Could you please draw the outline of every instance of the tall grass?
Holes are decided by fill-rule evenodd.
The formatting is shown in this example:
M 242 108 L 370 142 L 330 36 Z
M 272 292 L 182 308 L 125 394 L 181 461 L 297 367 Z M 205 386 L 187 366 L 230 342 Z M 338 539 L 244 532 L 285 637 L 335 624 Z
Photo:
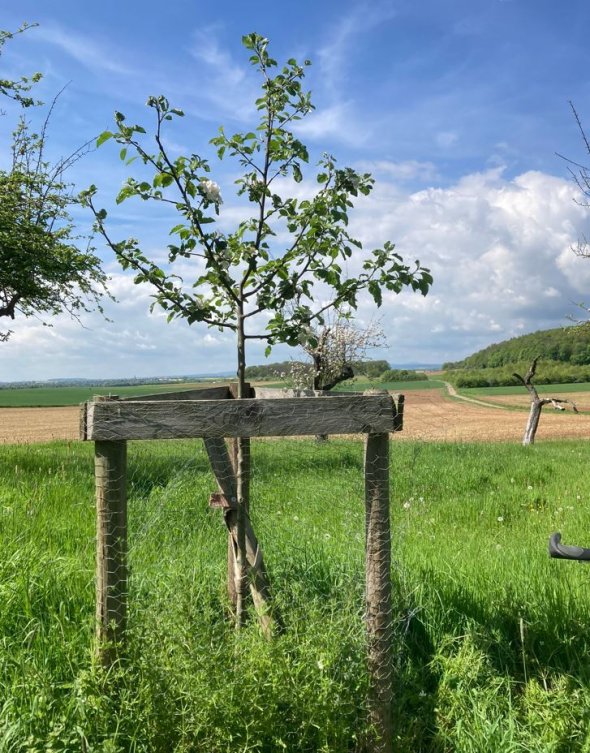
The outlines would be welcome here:
M 282 441 L 254 442 L 253 523 L 263 548 L 286 629 L 269 642 L 261 636 L 254 620 L 238 635 L 228 619 L 224 588 L 225 535 L 218 512 L 207 509 L 207 497 L 215 487 L 201 447 L 196 442 L 142 443 L 130 446 L 130 647 L 125 663 L 106 677 L 93 662 L 94 507 L 91 445 L 61 443 L 30 447 L 2 447 L 0 464 L 0 751 L 208 752 L 228 751 L 358 751 L 366 735 L 364 704 L 366 685 L 363 621 L 363 510 L 362 445 L 352 441 Z M 508 445 L 394 444 L 392 448 L 392 477 L 396 680 L 395 709 L 398 752 L 587 751 L 590 745 L 589 572 L 577 563 L 550 561 L 545 553 L 550 531 L 561 530 L 565 541 L 590 541 L 590 479 L 584 443 L 541 443 L 532 448 Z

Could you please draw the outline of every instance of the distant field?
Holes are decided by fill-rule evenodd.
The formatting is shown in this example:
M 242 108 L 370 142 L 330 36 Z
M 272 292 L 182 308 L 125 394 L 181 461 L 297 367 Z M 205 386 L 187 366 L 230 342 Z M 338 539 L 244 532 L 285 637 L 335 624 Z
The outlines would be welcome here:
M 205 382 L 136 385 L 130 386 L 89 387 L 55 387 L 39 388 L 5 389 L 0 390 L 0 407 L 59 407 L 77 405 L 90 399 L 95 395 L 104 395 L 133 396 L 171 392 L 212 386 L 214 382 L 209 381 Z
M 527 394 L 524 386 L 514 385 L 512 386 L 470 388 L 462 388 L 458 390 L 459 393 L 468 396 L 491 396 L 512 395 Z M 544 394 L 549 392 L 556 393 L 585 392 L 590 390 L 590 383 L 572 383 L 570 384 L 546 384 L 536 385 L 537 389 L 540 394 Z
M 362 391 L 372 389 L 383 389 L 395 392 L 402 392 L 418 390 L 428 390 L 442 388 L 445 384 L 440 380 L 433 380 L 393 382 L 383 382 L 359 379 L 352 382 L 339 385 L 335 391 Z M 264 383 L 263 386 L 270 388 L 281 388 L 287 386 L 282 382 L 276 382 L 274 383 Z

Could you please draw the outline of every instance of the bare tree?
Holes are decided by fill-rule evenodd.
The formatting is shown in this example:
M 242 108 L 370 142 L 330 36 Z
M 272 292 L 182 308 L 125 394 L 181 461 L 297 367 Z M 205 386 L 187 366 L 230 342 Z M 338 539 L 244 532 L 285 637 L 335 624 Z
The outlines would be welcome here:
M 564 404 L 570 404 L 575 414 L 579 412 L 575 404 L 571 401 L 566 399 L 552 398 L 541 398 L 532 382 L 536 372 L 536 368 L 539 357 L 538 355 L 532 362 L 527 372 L 524 377 L 516 373 L 513 374 L 524 386 L 528 390 L 531 400 L 531 406 L 527 422 L 523 439 L 523 445 L 526 446 L 534 443 L 535 436 L 537 431 L 542 409 L 546 405 L 551 405 L 555 410 L 565 411 Z

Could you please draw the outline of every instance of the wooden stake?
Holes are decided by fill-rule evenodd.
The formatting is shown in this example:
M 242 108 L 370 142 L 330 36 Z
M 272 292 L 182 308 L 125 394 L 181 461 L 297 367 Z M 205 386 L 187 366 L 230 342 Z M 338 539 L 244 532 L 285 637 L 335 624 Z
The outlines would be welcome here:
M 368 651 L 369 689 L 368 704 L 369 718 L 376 735 L 371 749 L 375 753 L 392 753 L 392 723 L 391 708 L 393 696 L 392 617 L 391 571 L 391 542 L 389 500 L 389 435 L 385 433 L 367 435 L 365 450 L 365 498 L 366 520 L 366 620 Z
M 261 550 L 248 516 L 246 516 L 244 523 L 244 540 L 245 560 L 250 591 L 263 632 L 267 635 L 271 634 L 274 621 L 271 615 L 271 600 L 270 585 Z M 237 548 L 238 534 L 238 515 L 237 484 L 230 457 L 225 441 L 219 438 L 205 438 L 204 442 L 207 453 L 222 496 L 221 504 L 224 509 L 224 518 L 233 547 Z
M 99 659 L 106 669 L 113 664 L 119 654 L 119 650 L 123 642 L 126 625 L 128 588 L 127 557 L 126 441 L 115 442 L 97 441 L 95 447 L 96 506 L 97 516 L 96 602 L 96 650 Z

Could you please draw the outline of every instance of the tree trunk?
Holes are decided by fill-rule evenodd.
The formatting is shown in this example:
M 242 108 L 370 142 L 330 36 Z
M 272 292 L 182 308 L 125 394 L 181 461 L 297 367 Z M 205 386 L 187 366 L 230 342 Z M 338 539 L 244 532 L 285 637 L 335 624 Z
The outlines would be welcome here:
M 250 438 L 238 437 L 237 442 L 237 500 L 235 557 L 236 565 L 235 569 L 236 593 L 236 627 L 241 629 L 245 620 L 245 600 L 248 586 L 247 581 L 246 522 L 249 504 L 250 468 Z M 237 345 L 238 365 L 237 373 L 238 383 L 238 399 L 243 399 L 246 395 L 245 368 L 246 364 L 245 357 L 244 314 L 243 304 L 239 302 L 237 310 L 238 341 Z
M 543 400 L 531 400 L 531 406 L 526 426 L 522 444 L 526 446 L 533 444 L 535 439 L 536 432 L 538 427 L 543 405 Z
M 555 408 L 559 410 L 565 410 L 564 404 L 570 404 L 574 413 L 579 413 L 576 404 L 569 400 L 557 398 L 540 398 L 536 389 L 532 381 L 535 375 L 537 362 L 540 357 L 533 358 L 533 360 L 524 378 L 517 373 L 512 374 L 522 383 L 529 393 L 531 400 L 531 406 L 526 426 L 522 444 L 526 446 L 533 444 L 539 423 L 541 412 L 544 405 L 551 404 Z

